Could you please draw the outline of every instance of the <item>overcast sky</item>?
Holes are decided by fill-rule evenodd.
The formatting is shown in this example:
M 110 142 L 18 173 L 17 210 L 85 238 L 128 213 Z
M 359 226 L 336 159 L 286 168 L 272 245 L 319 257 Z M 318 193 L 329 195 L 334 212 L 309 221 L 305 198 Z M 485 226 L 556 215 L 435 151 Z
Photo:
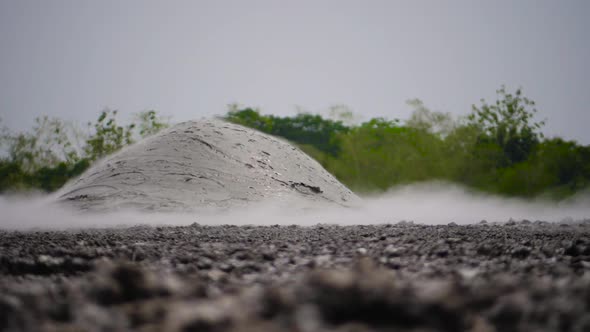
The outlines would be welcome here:
M 590 68 L 590 1 L 498 1 L 406 1 L 342 0 L 278 1 L 169 1 L 0 0 L 0 115 L 9 128 L 28 129 L 36 116 L 49 115 L 84 122 L 95 119 L 102 108 L 109 107 L 128 114 L 153 108 L 177 121 L 225 113 L 228 104 L 234 103 L 261 108 L 262 112 L 283 115 L 295 114 L 298 106 L 312 112 L 325 112 L 331 105 L 344 104 L 366 119 L 377 116 L 406 119 L 411 110 L 405 103 L 410 98 L 420 98 L 433 110 L 465 115 L 482 97 L 493 102 L 496 89 L 505 84 L 509 90 L 522 86 L 526 95 L 537 102 L 540 119 L 547 118 L 546 133 L 590 144 Z

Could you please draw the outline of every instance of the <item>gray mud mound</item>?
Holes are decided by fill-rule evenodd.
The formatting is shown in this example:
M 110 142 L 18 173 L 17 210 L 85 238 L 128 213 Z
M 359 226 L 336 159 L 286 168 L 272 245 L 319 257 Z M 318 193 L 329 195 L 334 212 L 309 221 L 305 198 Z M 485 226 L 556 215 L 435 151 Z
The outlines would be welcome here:
M 58 194 L 59 200 L 68 202 L 79 208 L 96 211 L 124 208 L 160 211 L 190 211 L 202 208 L 232 208 L 266 200 L 270 200 L 287 205 L 297 201 L 303 201 L 303 206 L 316 206 L 325 204 L 347 206 L 355 205 L 359 201 L 358 197 L 340 183 L 314 160 L 288 143 L 271 136 L 240 126 L 217 120 L 201 120 L 181 123 L 99 162 L 86 171 L 79 179 L 66 185 Z

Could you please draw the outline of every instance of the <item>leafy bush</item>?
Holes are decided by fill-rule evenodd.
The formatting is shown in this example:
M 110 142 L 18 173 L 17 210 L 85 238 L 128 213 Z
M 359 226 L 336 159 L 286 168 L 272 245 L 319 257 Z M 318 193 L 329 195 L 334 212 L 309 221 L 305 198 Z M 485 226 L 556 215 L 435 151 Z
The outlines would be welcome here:
M 320 115 L 300 114 L 294 117 L 278 117 L 270 115 L 263 115 L 256 109 L 246 108 L 241 110 L 234 106 L 226 116 L 227 120 L 291 140 L 318 161 L 341 181 L 355 191 L 360 192 L 383 191 L 397 185 L 430 180 L 444 180 L 462 184 L 483 191 L 511 196 L 530 197 L 543 194 L 558 198 L 563 198 L 590 186 L 590 147 L 580 145 L 557 138 L 546 141 L 541 131 L 544 121 L 534 122 L 536 111 L 533 101 L 523 96 L 521 88 L 509 94 L 503 86 L 497 92 L 499 99 L 490 105 L 483 100 L 481 106 L 473 106 L 471 114 L 464 119 L 453 119 L 450 114 L 431 111 L 418 99 L 407 102 L 414 110 L 409 119 L 403 124 L 398 120 L 375 118 L 357 125 L 324 119 Z
M 118 112 L 107 109 L 101 112 L 96 122 L 88 124 L 89 132 L 85 133 L 75 125 L 57 118 L 40 117 L 36 119 L 36 123 L 31 132 L 14 134 L 4 127 L 0 136 L 0 145 L 6 152 L 8 156 L 0 160 L 0 192 L 21 190 L 38 189 L 48 192 L 55 191 L 70 179 L 79 175 L 94 161 L 107 155 L 115 152 L 125 146 L 133 143 L 137 137 L 144 137 L 152 135 L 169 125 L 159 118 L 155 111 L 147 111 L 136 114 L 134 123 L 123 126 L 117 124 L 116 117 Z
M 521 89 L 517 89 L 514 94 L 507 93 L 504 86 L 497 90 L 499 98 L 494 104 L 489 105 L 482 98 L 482 107 L 472 106 L 473 111 L 468 118 L 471 124 L 480 128 L 481 132 L 479 139 L 483 144 L 493 143 L 500 147 L 505 155 L 499 160 L 500 166 L 509 166 L 519 162 L 525 161 L 543 136 L 539 131 L 545 123 L 544 121 L 536 122 L 531 122 L 537 110 L 534 108 L 535 102 L 523 96 Z
M 349 129 L 340 121 L 325 119 L 319 115 L 315 115 L 307 113 L 300 113 L 293 117 L 279 117 L 271 115 L 261 115 L 259 110 L 251 108 L 239 109 L 237 105 L 231 105 L 230 110 L 223 118 L 228 121 L 246 126 L 273 135 L 282 137 L 299 144 L 308 145 L 312 146 L 320 151 L 335 156 L 338 154 L 340 147 L 337 134 L 345 132 Z

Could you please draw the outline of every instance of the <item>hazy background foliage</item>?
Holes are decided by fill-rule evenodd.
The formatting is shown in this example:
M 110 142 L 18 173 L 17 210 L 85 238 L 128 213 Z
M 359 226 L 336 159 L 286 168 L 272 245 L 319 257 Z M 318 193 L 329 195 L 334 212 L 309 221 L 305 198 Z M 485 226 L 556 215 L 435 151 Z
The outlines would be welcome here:
M 520 88 L 511 94 L 502 86 L 497 92 L 497 99 L 491 103 L 481 100 L 480 105 L 473 105 L 471 113 L 466 118 L 453 118 L 450 114 L 430 110 L 418 99 L 408 101 L 408 105 L 414 109 L 408 120 L 376 118 L 357 124 L 343 124 L 352 116 L 345 110 L 341 117 L 332 115 L 336 120 L 305 113 L 292 117 L 279 117 L 261 114 L 258 109 L 233 107 L 225 117 L 229 121 L 251 127 L 261 131 L 288 139 L 317 160 L 341 181 L 359 194 L 386 190 L 394 186 L 432 180 L 442 180 L 461 184 L 481 191 L 509 196 L 532 197 L 542 195 L 558 199 L 564 198 L 588 187 L 590 183 L 590 147 L 559 138 L 546 139 L 541 130 L 546 121 L 535 121 L 535 103 L 524 96 Z
M 353 113 L 344 106 L 334 106 L 327 117 L 303 112 L 289 118 L 263 114 L 257 109 L 231 104 L 223 119 L 289 140 L 318 161 L 341 181 L 358 193 L 382 192 L 394 186 L 426 181 L 439 180 L 457 183 L 481 191 L 509 196 L 532 197 L 542 195 L 557 199 L 561 199 L 587 188 L 590 182 L 590 147 L 560 138 L 545 138 L 542 132 L 544 121 L 535 120 L 535 103 L 524 96 L 520 88 L 511 94 L 502 87 L 497 92 L 497 99 L 491 103 L 481 100 L 479 105 L 473 105 L 471 112 L 466 118 L 454 118 L 448 113 L 432 111 L 417 99 L 407 101 L 413 111 L 408 120 L 377 118 L 358 123 Z M 140 138 L 151 135 L 168 126 L 168 121 L 160 118 L 154 110 L 138 113 L 130 124 L 122 125 L 117 122 L 117 111 L 107 109 L 100 113 L 98 119 L 84 130 L 66 121 L 44 117 L 37 119 L 36 125 L 30 132 L 14 134 L 2 126 L 1 141 L 5 154 L 0 161 L 0 192 L 37 189 L 49 192 L 58 189 L 68 180 L 82 173 L 94 161 L 116 151 Z
M 141 112 L 135 115 L 132 123 L 127 125 L 120 125 L 117 121 L 118 111 L 106 109 L 101 112 L 94 123 L 88 123 L 86 130 L 67 121 L 56 118 L 41 117 L 36 119 L 36 124 L 30 132 L 12 133 L 7 127 L 1 126 L 0 145 L 5 155 L 0 159 L 0 192 L 12 191 L 39 190 L 50 192 L 58 189 L 70 179 L 79 175 L 98 159 L 115 152 L 137 140 L 153 134 L 168 126 L 167 122 L 157 116 L 156 112 L 152 110 Z

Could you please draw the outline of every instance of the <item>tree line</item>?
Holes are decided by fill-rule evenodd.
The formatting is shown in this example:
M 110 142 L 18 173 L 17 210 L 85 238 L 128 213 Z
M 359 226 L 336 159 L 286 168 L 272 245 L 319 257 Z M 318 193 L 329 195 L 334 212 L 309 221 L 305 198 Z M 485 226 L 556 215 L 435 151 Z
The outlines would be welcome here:
M 87 124 L 87 130 L 82 130 L 79 126 L 61 119 L 44 116 L 36 119 L 34 127 L 29 132 L 13 133 L 4 126 L 0 129 L 0 145 L 5 155 L 0 158 L 0 193 L 17 191 L 40 190 L 46 192 L 51 192 L 57 190 L 69 180 L 82 174 L 94 161 L 115 152 L 128 145 L 132 144 L 137 140 L 153 134 L 168 126 L 167 122 L 159 117 L 155 111 L 151 110 L 138 113 L 131 124 L 122 125 L 117 122 L 118 110 L 104 109 L 99 115 L 96 121 Z
M 524 97 L 521 88 L 510 94 L 503 86 L 497 92 L 497 100 L 490 104 L 483 100 L 479 106 L 474 105 L 469 115 L 463 118 L 454 118 L 448 113 L 431 111 L 418 99 L 407 102 L 413 109 L 410 118 L 404 121 L 397 119 L 374 118 L 359 124 L 344 125 L 352 115 L 346 111 L 327 118 L 312 114 L 302 113 L 292 117 L 282 117 L 261 114 L 258 109 L 234 107 L 224 118 L 230 121 L 290 140 L 321 163 L 325 168 L 355 192 L 364 193 L 386 190 L 394 186 L 426 181 L 441 180 L 460 184 L 481 191 L 509 196 L 532 197 L 543 195 L 557 199 L 562 199 L 587 188 L 590 183 L 590 147 L 560 138 L 545 138 L 541 131 L 545 121 L 535 121 L 536 110 L 534 101 Z
M 497 100 L 491 103 L 482 100 L 479 106 L 474 105 L 469 116 L 454 119 L 449 113 L 431 111 L 418 99 L 408 102 L 414 111 L 407 120 L 375 118 L 359 123 L 352 122 L 354 114 L 344 108 L 335 108 L 329 117 L 305 112 L 285 117 L 262 114 L 258 109 L 232 105 L 222 119 L 289 140 L 315 159 L 347 186 L 358 193 L 364 193 L 384 191 L 394 186 L 426 181 L 441 180 L 457 183 L 481 191 L 509 196 L 532 197 L 543 195 L 557 199 L 562 199 L 587 188 L 590 183 L 590 147 L 560 138 L 545 138 L 542 133 L 543 121 L 535 121 L 536 110 L 534 102 L 524 96 L 521 89 L 510 93 L 503 87 L 497 91 Z M 41 118 L 30 132 L 14 134 L 4 127 L 0 140 L 6 153 L 0 160 L 0 192 L 19 190 L 38 189 L 49 192 L 58 189 L 68 180 L 81 174 L 94 161 L 116 151 L 138 139 L 155 133 L 169 125 L 153 111 L 138 113 L 132 124 L 118 125 L 116 111 L 104 110 L 94 123 L 88 124 L 88 130 L 83 133 L 75 126 L 59 119 Z

